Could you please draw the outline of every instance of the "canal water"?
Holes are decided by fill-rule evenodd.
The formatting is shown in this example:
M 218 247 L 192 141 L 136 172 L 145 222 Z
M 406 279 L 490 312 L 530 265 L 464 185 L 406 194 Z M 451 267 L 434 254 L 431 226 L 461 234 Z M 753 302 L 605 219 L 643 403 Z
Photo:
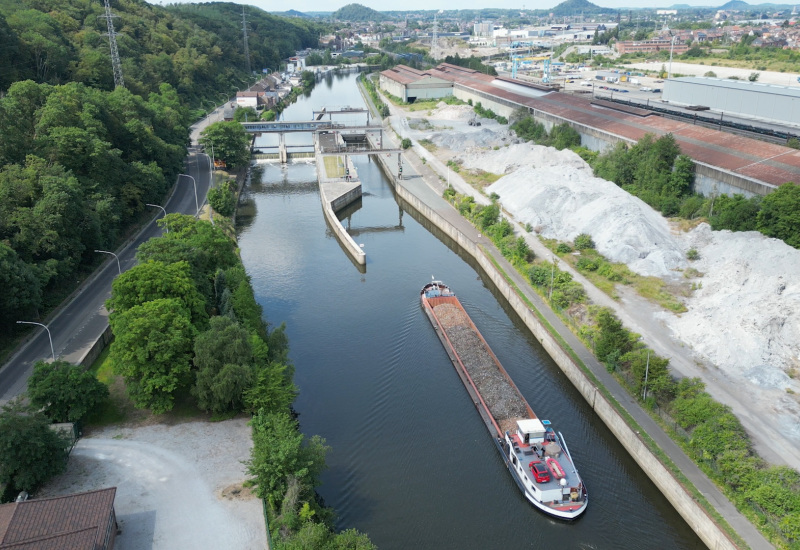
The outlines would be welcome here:
M 595 549 L 700 548 L 705 547 L 595 415 L 545 352 L 485 283 L 480 273 L 443 238 L 426 228 L 427 224 L 399 206 L 393 190 L 375 163 L 364 157 L 354 157 L 364 192 L 360 206 L 350 209 L 344 222 L 368 256 L 365 273 L 354 266 L 329 230 L 322 215 L 314 164 L 299 161 L 287 167 L 264 163 L 263 178 L 246 188 L 237 223 L 242 256 L 258 300 L 271 324 L 286 322 L 299 396 L 295 404 L 304 434 L 320 434 L 331 448 L 319 493 L 338 513 L 337 526 L 365 531 L 381 550 L 416 548 L 591 548 Z M 502 462 L 489 435 L 419 304 L 419 290 L 433 276 L 449 284 L 536 413 L 562 432 L 589 491 L 590 503 L 585 515 L 571 524 L 548 518 L 524 500 Z M 327 106 L 364 106 L 353 75 L 341 75 L 319 82 L 313 92 L 286 110 L 285 120 L 309 120 L 312 110 Z M 365 114 L 348 121 L 364 123 Z

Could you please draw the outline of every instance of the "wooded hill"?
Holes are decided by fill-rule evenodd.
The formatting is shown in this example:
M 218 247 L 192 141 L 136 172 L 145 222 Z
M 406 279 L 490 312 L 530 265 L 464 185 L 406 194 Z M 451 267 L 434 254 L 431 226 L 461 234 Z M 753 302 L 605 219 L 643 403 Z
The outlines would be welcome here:
M 371 8 L 369 8 L 360 4 L 353 3 L 344 6 L 333 13 L 332 18 L 343 21 L 372 21 L 376 22 L 386 20 L 387 16 Z
M 158 91 L 160 84 L 167 83 L 177 89 L 184 104 L 222 89 L 228 92 L 238 76 L 242 77 L 245 68 L 241 31 L 242 5 L 230 3 L 177 4 L 165 8 L 134 0 L 113 4 L 114 24 L 126 87 L 137 96 Z M 113 90 L 114 84 L 103 4 L 86 0 L 0 0 L 0 89 L 5 90 L 14 81 L 30 79 L 40 83 L 61 84 L 74 81 L 105 90 Z M 294 54 L 295 50 L 315 45 L 322 28 L 321 23 L 299 18 L 281 18 L 247 6 L 248 40 L 252 69 L 259 72 L 265 67 L 276 68 L 282 59 Z
M 93 249 L 114 250 L 127 232 L 143 216 L 146 202 L 160 204 L 183 166 L 189 127 L 198 112 L 191 108 L 215 103 L 247 85 L 241 42 L 242 6 L 228 3 L 158 7 L 136 0 L 114 4 L 114 20 L 125 85 L 115 90 L 102 3 L 83 0 L 0 0 L 0 286 L 0 349 L 7 345 L 16 319 L 38 319 L 72 290 L 77 279 L 102 261 Z M 303 20 L 280 18 L 247 6 L 251 67 L 260 73 L 262 67 L 276 68 L 280 60 L 300 48 L 315 44 L 321 25 Z

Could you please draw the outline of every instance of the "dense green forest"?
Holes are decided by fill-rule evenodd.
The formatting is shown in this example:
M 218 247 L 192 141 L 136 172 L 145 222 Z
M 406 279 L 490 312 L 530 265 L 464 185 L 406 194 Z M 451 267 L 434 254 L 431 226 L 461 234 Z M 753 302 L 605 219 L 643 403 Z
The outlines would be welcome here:
M 103 260 L 94 249 L 115 249 L 123 237 L 145 216 L 146 202 L 160 204 L 181 170 L 190 126 L 198 111 L 247 86 L 255 76 L 245 73 L 241 31 L 242 5 L 227 3 L 158 7 L 137 0 L 113 4 L 114 22 L 125 85 L 115 89 L 102 3 L 83 0 L 0 0 L 0 280 L 7 289 L 0 301 L 0 349 L 9 345 L 16 319 L 39 319 L 75 287 L 76 280 Z M 247 7 L 251 67 L 257 72 L 266 67 L 275 68 L 298 48 L 315 45 L 322 26 L 306 20 L 281 18 Z
M 126 87 L 136 95 L 146 96 L 167 82 L 177 90 L 184 104 L 194 105 L 201 99 L 242 86 L 249 77 L 245 72 L 241 26 L 243 6 L 230 3 L 177 4 L 164 8 L 143 2 L 126 0 L 113 5 L 115 31 Z M 0 90 L 5 90 L 15 81 L 31 79 L 39 83 L 59 84 L 77 82 L 108 91 L 114 87 L 106 25 L 102 3 L 83 0 L 0 0 Z M 323 28 L 319 23 L 299 18 L 280 18 L 254 8 L 246 8 L 251 69 L 258 72 L 265 68 L 277 69 L 282 59 L 294 54 L 295 50 L 315 45 Z

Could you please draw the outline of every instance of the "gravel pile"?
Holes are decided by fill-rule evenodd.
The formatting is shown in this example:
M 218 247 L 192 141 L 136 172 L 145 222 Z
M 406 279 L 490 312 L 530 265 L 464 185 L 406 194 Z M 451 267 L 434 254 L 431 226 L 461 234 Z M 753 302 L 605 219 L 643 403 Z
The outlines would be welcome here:
M 499 370 L 482 340 L 471 327 L 465 313 L 456 306 L 446 303 L 435 306 L 434 311 L 461 360 L 494 418 L 498 421 L 514 418 L 526 418 L 528 414 L 523 400 L 517 391 Z
M 493 121 L 486 119 L 480 119 L 482 123 L 481 127 L 467 126 L 460 132 L 447 131 L 430 134 L 427 138 L 440 148 L 444 148 L 460 154 L 466 157 L 481 155 L 495 147 L 513 143 L 518 140 L 506 128 Z M 481 166 L 475 166 L 484 170 L 490 171 Z
M 434 110 L 432 110 L 429 116 L 438 120 L 461 120 L 470 117 L 473 112 L 473 107 L 466 105 L 450 105 L 444 102 L 439 102 Z

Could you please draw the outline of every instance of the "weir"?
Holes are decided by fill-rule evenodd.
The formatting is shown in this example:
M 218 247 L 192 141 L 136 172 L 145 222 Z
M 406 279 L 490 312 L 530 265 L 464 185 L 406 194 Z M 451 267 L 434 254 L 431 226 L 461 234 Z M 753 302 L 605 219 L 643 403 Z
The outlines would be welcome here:
M 350 155 L 397 155 L 398 168 L 402 175 L 400 148 L 383 148 L 383 125 L 369 125 L 369 110 L 361 108 L 337 107 L 313 111 L 314 120 L 295 122 L 270 122 L 242 123 L 246 130 L 255 135 L 266 133 L 279 134 L 278 146 L 252 147 L 252 158 L 267 160 L 276 160 L 285 165 L 292 158 L 315 156 L 323 214 L 333 233 L 350 258 L 360 270 L 365 270 L 366 255 L 361 245 L 356 242 L 337 216 L 338 212 L 361 199 L 362 193 L 361 183 Z M 313 134 L 313 152 L 309 152 L 307 145 L 287 146 L 285 139 L 285 133 L 308 132 Z M 364 125 L 349 125 L 334 123 L 332 117 L 339 114 L 349 115 L 366 113 L 368 122 Z M 375 230 L 390 231 L 402 230 L 402 224 L 393 228 L 371 228 Z M 299 148 L 303 151 L 290 152 L 290 148 Z M 328 120 L 322 120 L 327 114 Z

